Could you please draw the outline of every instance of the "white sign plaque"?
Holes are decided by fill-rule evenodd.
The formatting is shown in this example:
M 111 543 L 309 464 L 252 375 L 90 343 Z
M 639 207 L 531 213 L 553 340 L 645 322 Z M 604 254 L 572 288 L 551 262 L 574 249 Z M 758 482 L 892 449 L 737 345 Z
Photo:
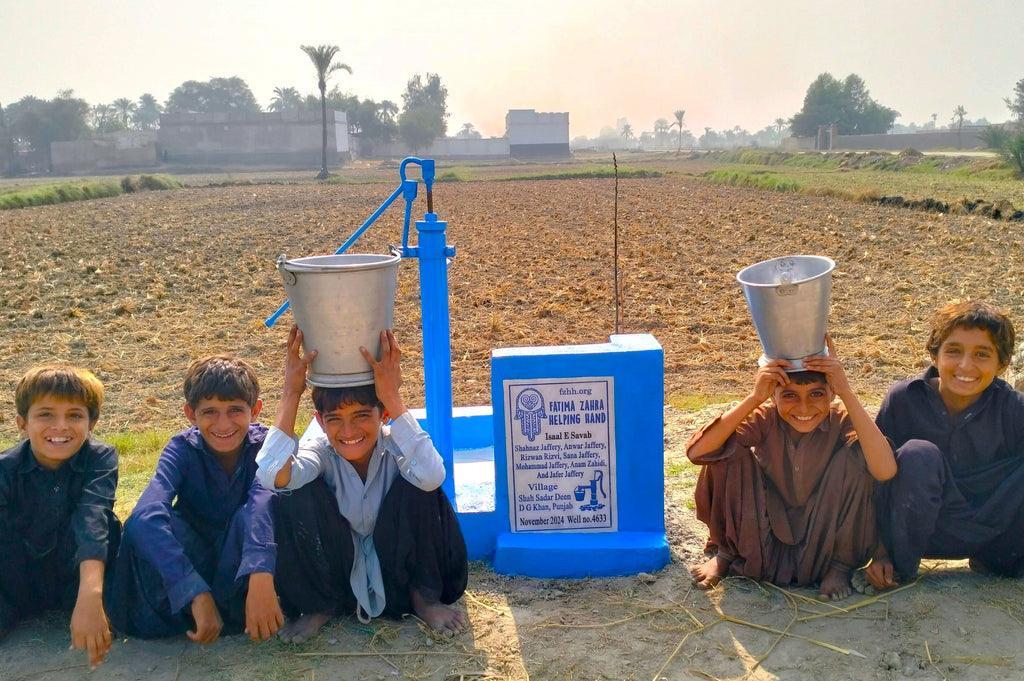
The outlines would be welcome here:
M 593 531 L 615 531 L 618 527 L 615 470 L 614 388 L 613 377 L 504 380 L 506 446 L 508 470 L 510 523 L 513 532 Z

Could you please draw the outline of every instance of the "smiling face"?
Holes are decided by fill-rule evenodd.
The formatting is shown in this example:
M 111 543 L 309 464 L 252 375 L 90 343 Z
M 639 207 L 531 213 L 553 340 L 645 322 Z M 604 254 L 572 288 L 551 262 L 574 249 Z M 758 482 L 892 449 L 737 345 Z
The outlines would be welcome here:
M 775 389 L 773 399 L 781 417 L 795 430 L 800 433 L 807 433 L 813 431 L 828 415 L 833 397 L 832 391 L 825 383 L 818 381 L 802 384 L 793 382 Z
M 43 395 L 30 405 L 25 418 L 17 415 L 16 422 L 22 436 L 30 441 L 33 454 L 40 465 L 50 470 L 54 470 L 77 453 L 88 438 L 95 423 L 89 421 L 89 410 L 84 402 L 51 395 Z
M 339 405 L 335 410 L 315 414 L 317 419 L 335 451 L 346 460 L 353 464 L 357 471 L 364 477 L 382 425 L 387 419 L 387 415 L 379 407 L 353 402 Z
M 194 409 L 186 404 L 184 410 L 189 421 L 198 428 L 207 446 L 212 452 L 221 457 L 231 457 L 237 455 L 243 447 L 250 423 L 256 420 L 263 403 L 258 399 L 253 408 L 243 399 L 224 400 L 214 397 L 199 399 Z
M 947 336 L 931 359 L 938 372 L 938 390 L 947 408 L 954 413 L 961 411 L 978 399 L 982 393 L 1005 368 L 1000 362 L 996 346 L 989 332 L 985 329 L 958 327 Z

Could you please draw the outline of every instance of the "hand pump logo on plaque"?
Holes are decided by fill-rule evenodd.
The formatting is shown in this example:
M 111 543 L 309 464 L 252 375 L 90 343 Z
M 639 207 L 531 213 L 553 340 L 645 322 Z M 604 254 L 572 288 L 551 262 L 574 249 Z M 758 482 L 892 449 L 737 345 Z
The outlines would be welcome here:
M 596 378 L 540 379 L 525 381 L 504 380 L 506 415 L 506 438 L 510 500 L 510 524 L 515 532 L 588 531 L 615 531 L 617 527 L 617 505 L 614 497 L 615 477 L 613 377 Z

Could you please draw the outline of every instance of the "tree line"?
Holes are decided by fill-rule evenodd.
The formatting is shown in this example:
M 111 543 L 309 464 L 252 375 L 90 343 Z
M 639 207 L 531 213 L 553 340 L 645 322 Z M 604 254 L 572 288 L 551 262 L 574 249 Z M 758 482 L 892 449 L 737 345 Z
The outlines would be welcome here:
M 77 140 L 124 130 L 153 130 L 158 127 L 160 114 L 183 112 L 205 113 L 262 112 L 261 106 L 244 79 L 234 76 L 211 78 L 207 81 L 187 80 L 173 90 L 162 104 L 150 92 L 133 99 L 124 96 L 109 103 L 91 104 L 76 95 L 73 90 L 61 90 L 51 100 L 29 95 L 5 106 L 0 103 L 0 168 L 5 167 L 9 173 L 18 172 L 19 157 L 34 154 L 40 162 L 50 165 L 49 147 L 52 142 Z M 400 138 L 416 153 L 447 133 L 447 90 L 438 74 L 415 75 L 407 81 L 401 107 L 389 100 L 376 101 L 343 91 L 338 84 L 327 90 L 326 83 L 332 73 L 342 70 L 352 72 L 348 65 L 335 61 L 337 46 L 301 46 L 316 68 L 318 92 L 303 94 L 294 86 L 275 87 L 267 112 L 317 112 L 323 115 L 327 109 L 346 112 L 350 134 L 356 136 L 360 154 L 370 155 L 377 144 L 388 144 Z M 458 136 L 480 136 L 467 123 Z

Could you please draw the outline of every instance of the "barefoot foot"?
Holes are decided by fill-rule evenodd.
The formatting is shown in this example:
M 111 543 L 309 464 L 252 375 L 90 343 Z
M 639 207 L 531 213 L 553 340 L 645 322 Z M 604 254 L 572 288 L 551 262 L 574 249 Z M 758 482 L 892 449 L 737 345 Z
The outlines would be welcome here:
M 465 614 L 461 611 L 439 602 L 428 604 L 416 590 L 412 590 L 411 595 L 415 614 L 432 628 L 443 636 L 450 637 L 457 635 L 465 629 L 467 622 Z
M 330 615 L 314 613 L 312 614 L 304 614 L 297 619 L 286 622 L 277 634 L 283 642 L 296 644 L 304 642 L 316 634 L 330 619 Z
M 849 570 L 841 568 L 832 567 L 821 581 L 820 588 L 820 598 L 824 601 L 837 601 L 842 600 L 848 597 L 852 594 L 853 588 L 851 582 Z
M 715 587 L 727 573 L 730 563 L 731 562 L 717 555 L 710 558 L 704 563 L 697 567 L 691 569 L 691 576 L 695 585 L 702 589 L 709 589 Z

